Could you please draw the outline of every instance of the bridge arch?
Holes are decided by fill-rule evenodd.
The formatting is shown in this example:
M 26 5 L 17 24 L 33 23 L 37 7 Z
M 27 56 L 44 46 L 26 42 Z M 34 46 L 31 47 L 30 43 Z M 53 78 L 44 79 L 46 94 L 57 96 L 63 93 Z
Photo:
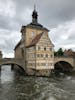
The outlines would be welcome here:
M 0 66 L 3 65 L 17 65 L 21 68 L 25 70 L 24 61 L 23 59 L 19 59 L 11 58 L 2 58 L 4 59 L 0 59 Z
M 25 71 L 23 67 L 21 67 L 23 66 L 19 64 L 11 61 L 7 62 L 0 63 L 0 67 L 4 65 L 10 65 L 14 67 L 16 65 L 21 69 L 24 71 Z
M 54 64 L 56 64 L 58 62 L 63 61 L 69 63 L 73 68 L 75 66 L 74 62 L 74 58 L 70 57 L 55 57 L 54 60 Z
M 67 72 L 71 72 L 73 69 L 73 68 L 72 64 L 66 61 L 57 61 L 54 65 L 54 69 L 59 72 L 63 72 L 63 73 Z

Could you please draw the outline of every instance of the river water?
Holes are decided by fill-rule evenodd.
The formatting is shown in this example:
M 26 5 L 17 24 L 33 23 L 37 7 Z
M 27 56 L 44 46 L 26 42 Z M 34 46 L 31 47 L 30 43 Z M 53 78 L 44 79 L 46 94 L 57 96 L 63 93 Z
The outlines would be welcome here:
M 16 70 L 11 71 L 11 67 L 9 66 L 2 66 L 0 74 L 0 100 L 75 100 L 75 77 L 73 76 L 68 76 L 64 78 L 53 78 L 41 77 L 37 77 L 25 76 L 23 73 Z

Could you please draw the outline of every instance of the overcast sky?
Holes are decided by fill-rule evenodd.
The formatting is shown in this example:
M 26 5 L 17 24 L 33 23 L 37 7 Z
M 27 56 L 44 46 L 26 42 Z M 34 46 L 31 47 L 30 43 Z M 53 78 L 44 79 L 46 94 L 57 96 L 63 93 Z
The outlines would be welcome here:
M 38 12 L 39 18 L 39 23 L 46 27 L 50 30 L 49 35 L 50 38 L 54 44 L 56 50 L 60 47 L 62 47 L 64 49 L 73 48 L 71 49 L 75 50 L 75 0 L 0 0 L 0 50 L 2 50 L 4 55 L 4 57 L 12 57 L 14 56 L 13 51 L 14 53 L 14 48 L 15 46 L 21 38 L 21 32 L 20 34 L 21 26 L 24 25 L 28 24 L 32 21 L 32 17 L 31 17 L 33 9 L 34 9 L 34 4 L 36 4 L 36 8 Z

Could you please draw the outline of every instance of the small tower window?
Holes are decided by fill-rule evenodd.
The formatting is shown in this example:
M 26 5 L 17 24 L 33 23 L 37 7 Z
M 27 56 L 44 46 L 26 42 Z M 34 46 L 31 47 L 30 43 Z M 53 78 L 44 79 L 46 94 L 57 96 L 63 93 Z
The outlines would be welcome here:
M 36 33 L 32 32 L 32 36 L 36 35 L 34 34 Z

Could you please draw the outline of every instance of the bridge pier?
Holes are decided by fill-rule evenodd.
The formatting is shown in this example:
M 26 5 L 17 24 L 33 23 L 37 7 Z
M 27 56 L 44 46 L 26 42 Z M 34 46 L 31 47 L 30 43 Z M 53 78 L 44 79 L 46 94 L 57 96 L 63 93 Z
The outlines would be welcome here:
M 11 64 L 11 70 L 14 70 L 14 64 Z

